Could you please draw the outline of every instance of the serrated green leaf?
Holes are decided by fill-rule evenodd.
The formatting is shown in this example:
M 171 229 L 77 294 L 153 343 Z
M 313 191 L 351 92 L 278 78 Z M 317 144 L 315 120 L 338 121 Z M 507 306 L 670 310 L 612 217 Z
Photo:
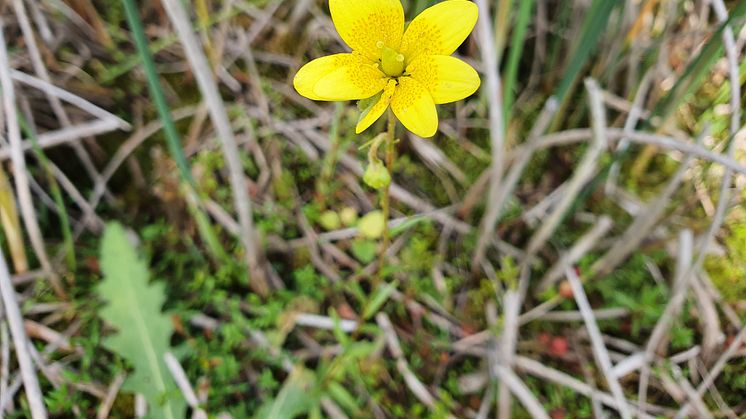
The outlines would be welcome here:
M 148 284 L 149 273 L 145 263 L 139 258 L 133 245 L 129 242 L 124 228 L 118 224 L 109 224 L 104 233 L 101 250 L 101 267 L 104 277 L 97 290 L 102 299 L 107 303 L 100 313 L 102 318 L 117 329 L 116 333 L 105 338 L 104 345 L 109 349 L 132 363 L 134 370 L 123 386 L 125 390 L 142 394 L 148 402 L 148 417 L 171 419 L 184 418 L 186 406 L 177 389 L 165 365 L 164 354 L 170 350 L 169 340 L 173 332 L 173 326 L 168 316 L 160 311 L 165 299 L 163 283 Z

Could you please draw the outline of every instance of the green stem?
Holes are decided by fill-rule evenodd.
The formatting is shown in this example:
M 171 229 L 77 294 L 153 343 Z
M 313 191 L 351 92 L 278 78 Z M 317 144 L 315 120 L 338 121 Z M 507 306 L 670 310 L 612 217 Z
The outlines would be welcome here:
M 384 228 L 382 240 L 382 244 L 379 258 L 378 283 L 382 279 L 386 258 L 386 253 L 391 242 L 390 231 L 388 225 L 390 214 L 390 184 L 384 188 L 381 203 L 384 221 Z M 387 112 L 388 116 L 388 128 L 386 138 L 386 145 L 385 164 L 390 177 L 393 182 L 393 165 L 395 157 L 395 140 L 394 142 L 396 124 L 396 120 L 390 107 Z

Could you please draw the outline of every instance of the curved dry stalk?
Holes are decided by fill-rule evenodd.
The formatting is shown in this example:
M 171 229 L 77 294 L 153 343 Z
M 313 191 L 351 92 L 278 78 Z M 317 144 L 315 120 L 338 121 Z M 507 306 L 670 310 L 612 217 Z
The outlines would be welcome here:
M 616 128 L 607 128 L 606 133 L 608 141 L 618 141 L 625 138 L 631 142 L 653 145 L 665 149 L 678 151 L 702 159 L 717 163 L 742 175 L 746 175 L 746 166 L 734 159 L 722 154 L 708 150 L 698 143 L 685 142 L 675 138 L 663 135 L 638 131 L 629 132 Z M 551 147 L 564 146 L 588 140 L 592 135 L 592 131 L 588 129 L 572 129 L 543 136 L 538 139 L 536 143 L 518 147 L 510 151 L 505 159 L 510 160 L 520 153 L 524 153 L 526 149 L 532 147 L 537 150 Z
M 737 52 L 732 28 L 728 25 L 724 30 L 722 35 L 727 59 L 731 91 L 730 100 L 731 115 L 729 127 L 730 141 L 727 153 L 728 158 L 734 159 L 737 147 L 736 137 L 739 131 L 741 122 L 741 85 Z M 734 171 L 730 168 L 726 168 L 721 183 L 718 202 L 713 219 L 702 241 L 696 261 L 690 268 L 688 275 L 693 275 L 702 268 L 707 247 L 720 229 L 724 221 L 731 198 L 730 188 Z M 728 13 L 723 0 L 713 0 L 711 4 L 721 24 L 728 19 Z
M 472 259 L 472 271 L 478 270 L 486 253 L 487 246 L 491 241 L 500 210 L 498 199 L 503 169 L 504 149 L 504 124 L 501 94 L 501 84 L 499 72 L 497 54 L 489 4 L 486 0 L 475 0 L 479 10 L 478 25 L 480 49 L 483 67 L 487 79 L 486 88 L 486 94 L 489 105 L 489 118 L 491 153 L 490 180 L 486 212 L 482 220 L 478 241 Z
M 564 254 L 559 259 L 537 284 L 535 293 L 539 294 L 546 290 L 562 277 L 564 269 L 568 266 L 572 266 L 595 246 L 599 239 L 605 235 L 613 225 L 611 218 L 607 216 L 601 216 L 594 226 L 575 242 L 571 248 Z
M 28 17 L 22 0 L 13 0 L 13 7 L 24 37 L 34 71 L 39 75 L 41 79 L 50 84 L 50 77 L 37 46 L 35 35 Z M 88 153 L 80 142 L 71 142 L 72 148 L 80 160 L 85 170 L 94 182 L 100 178 L 100 174 L 95 166 Z M 63 127 L 70 127 L 72 123 L 65 110 L 59 98 L 45 90 L 44 92 L 53 111 Z
M 532 418 L 549 419 L 549 416 L 531 391 L 515 373 L 509 368 L 498 364 L 494 366 L 497 375 L 500 379 L 502 383 L 506 385 L 514 395 L 518 398 L 529 413 Z
M 723 370 L 727 363 L 736 353 L 738 349 L 746 340 L 746 327 L 743 327 L 732 341 L 724 353 L 722 354 L 706 376 L 696 389 L 696 393 L 701 397 L 714 382 Z M 691 403 L 687 403 L 680 408 L 675 417 L 678 419 L 686 417 L 689 413 L 689 410 L 692 408 Z
M 590 267 L 592 275 L 604 275 L 610 271 L 629 256 L 645 238 L 647 234 L 659 219 L 669 201 L 680 185 L 692 159 L 691 154 L 687 156 L 663 190 L 634 220 L 612 247 L 603 256 Z M 705 129 L 698 139 L 698 145 L 706 137 L 709 129 Z
M 201 91 L 206 101 L 211 118 L 220 139 L 229 172 L 234 200 L 242 232 L 241 237 L 250 274 L 250 285 L 258 294 L 267 295 L 269 291 L 269 287 L 265 273 L 261 263 L 261 249 L 257 244 L 257 237 L 253 223 L 252 204 L 247 189 L 238 148 L 223 101 L 219 93 L 211 70 L 203 51 L 198 42 L 187 14 L 180 0 L 164 0 L 163 5 L 178 34 Z
M 571 287 L 577 306 L 583 317 L 589 336 L 597 363 L 607 382 L 617 405 L 617 410 L 623 419 L 632 418 L 631 411 L 627 403 L 623 390 L 619 381 L 613 370 L 613 365 L 611 361 L 599 328 L 588 301 L 580 279 L 573 269 L 567 268 L 565 272 Z
M 566 185 L 560 200 L 546 220 L 531 238 L 526 251 L 527 255 L 533 255 L 544 246 L 545 242 L 554 232 L 561 222 L 566 212 L 575 201 L 583 186 L 589 181 L 596 171 L 599 159 L 607 146 L 606 131 L 606 114 L 600 89 L 596 82 L 591 79 L 587 79 L 585 84 L 589 94 L 589 99 L 592 116 L 593 135 L 592 142 L 575 171 L 574 175 Z
M 388 348 L 392 355 L 396 361 L 397 370 L 401 373 L 407 386 L 417 399 L 432 410 L 436 405 L 436 399 L 428 390 L 425 385 L 421 382 L 411 370 L 405 358 L 395 331 L 391 321 L 385 313 L 381 312 L 376 315 L 376 322 L 383 332 Z
M 691 231 L 684 229 L 679 236 L 679 252 L 677 260 L 676 273 L 676 277 L 673 282 L 674 286 L 673 293 L 663 313 L 657 322 L 651 334 L 645 347 L 645 359 L 648 361 L 652 360 L 655 354 L 662 347 L 666 346 L 667 340 L 667 334 L 675 319 L 678 315 L 684 302 L 689 283 L 689 280 L 692 276 L 688 274 L 689 267 L 693 256 L 693 237 Z M 646 361 L 641 367 L 638 391 L 638 403 L 643 406 L 646 402 L 647 398 L 647 389 L 650 371 L 649 365 Z
M 14 173 L 14 181 L 22 218 L 36 255 L 42 267 L 49 277 L 51 285 L 58 296 L 66 299 L 66 294 L 58 277 L 54 272 L 45 248 L 43 238 L 34 209 L 26 166 L 18 120 L 14 88 L 10 73 L 9 61 L 4 34 L 4 23 L 0 18 L 0 83 L 2 90 L 7 127 L 7 131 L 10 148 L 10 155 L 13 163 Z
M 9 326 L 22 379 L 31 414 L 33 419 L 47 419 L 47 414 L 38 380 L 31 357 L 28 339 L 23 324 L 23 319 L 14 290 L 4 255 L 0 251 L 0 292 L 4 309 Z M 2 25 L 0 21 L 0 32 L 2 32 Z M 0 43 L 4 41 L 0 34 Z M 0 49 L 5 49 L 3 44 Z

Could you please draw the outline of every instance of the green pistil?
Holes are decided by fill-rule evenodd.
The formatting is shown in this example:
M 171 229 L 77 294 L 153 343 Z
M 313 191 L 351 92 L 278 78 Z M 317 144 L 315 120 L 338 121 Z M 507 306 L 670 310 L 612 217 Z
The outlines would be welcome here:
M 381 62 L 381 68 L 385 74 L 391 77 L 397 77 L 403 74 L 405 66 L 405 57 L 400 53 L 393 49 L 384 46 L 382 51 Z

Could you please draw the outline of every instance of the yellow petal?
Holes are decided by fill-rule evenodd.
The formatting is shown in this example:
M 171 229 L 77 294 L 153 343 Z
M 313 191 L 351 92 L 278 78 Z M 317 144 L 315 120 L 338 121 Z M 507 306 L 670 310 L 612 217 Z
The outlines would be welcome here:
M 435 104 L 449 103 L 463 99 L 473 94 L 480 87 L 480 78 L 476 71 L 468 64 L 454 57 L 441 55 L 422 55 L 411 63 L 406 70 L 413 78 L 425 86 L 429 91 Z
M 332 19 L 337 30 L 344 41 L 352 50 L 363 54 L 372 60 L 377 61 L 381 56 L 382 47 L 387 46 L 398 51 L 404 29 L 404 12 L 400 0 L 328 0 Z
M 356 127 L 356 134 L 359 134 L 371 126 L 374 122 L 378 120 L 388 107 L 390 103 L 396 87 L 396 82 L 393 80 L 389 80 L 379 100 L 362 114 Z
M 431 137 L 437 132 L 438 124 L 437 112 L 431 95 L 425 86 L 411 77 L 400 77 L 399 84 L 395 90 L 391 103 L 392 110 L 396 116 L 408 130 L 421 137 L 426 138 Z
M 294 86 L 301 95 L 313 100 L 339 101 L 348 100 L 357 100 L 370 97 L 379 92 L 385 87 L 386 77 L 371 61 L 359 54 L 337 54 L 313 60 L 299 70 L 294 79 Z
M 478 8 L 474 3 L 464 0 L 447 0 L 426 9 L 413 20 L 408 27 L 402 39 L 400 52 L 405 55 L 408 64 L 420 55 L 450 55 L 459 47 L 471 32 L 477 20 Z
M 371 97 L 381 91 L 386 85 L 388 79 L 373 63 L 356 63 L 337 68 L 330 73 L 324 76 L 315 84 L 313 93 L 324 100 L 336 101 L 355 100 L 359 100 Z
M 345 66 L 360 62 L 361 57 L 349 53 L 347 54 L 337 54 L 323 57 L 313 60 L 302 67 L 294 77 L 294 86 L 298 93 L 305 97 L 314 100 L 325 100 L 314 93 L 314 89 L 319 80 L 336 70 Z

